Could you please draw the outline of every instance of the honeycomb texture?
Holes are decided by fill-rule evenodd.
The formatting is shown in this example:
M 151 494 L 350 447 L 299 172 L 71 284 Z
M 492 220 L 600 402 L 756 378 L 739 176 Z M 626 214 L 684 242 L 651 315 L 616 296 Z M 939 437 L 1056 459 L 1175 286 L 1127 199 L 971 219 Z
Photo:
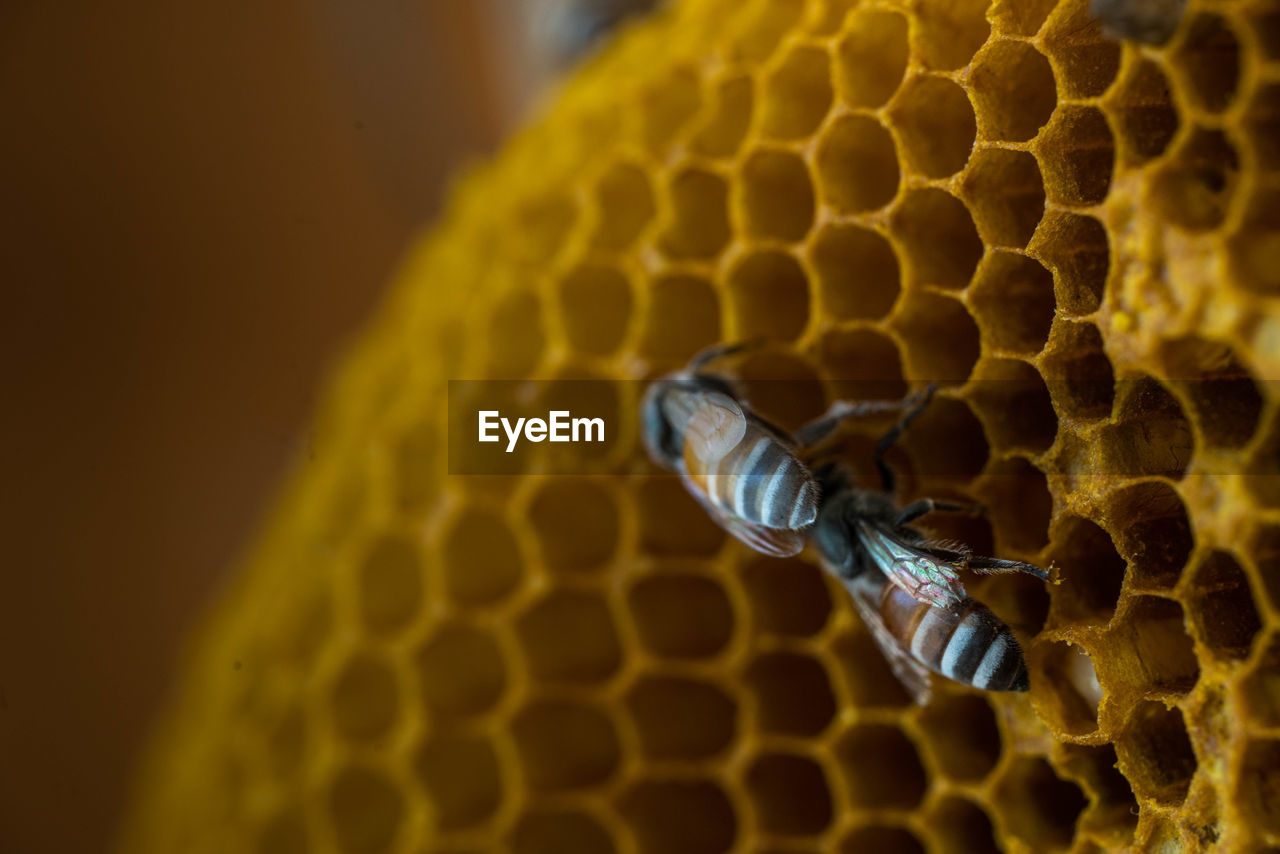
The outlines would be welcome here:
M 146 763 L 122 849 L 139 853 L 375 854 L 379 852 L 701 854 L 721 852 L 1274 851 L 1280 844 L 1280 415 L 1280 131 L 1280 5 L 1262 0 L 1191 1 L 1177 34 L 1160 49 L 1106 41 L 1081 0 L 687 0 L 634 27 L 569 81 L 547 113 L 461 184 L 447 216 L 414 250 L 385 307 L 338 373 L 275 517 L 194 644 L 179 692 Z M 929 708 L 912 706 L 839 591 L 809 559 L 765 560 L 725 537 L 671 478 L 654 474 L 634 436 L 639 385 L 710 343 L 758 336 L 770 343 L 742 360 L 743 377 L 792 381 L 758 385 L 761 408 L 793 427 L 839 395 L 890 396 L 929 379 L 944 383 L 938 400 L 895 451 L 903 501 L 923 494 L 984 502 L 988 518 L 938 518 L 935 528 L 986 553 L 1056 566 L 1057 583 L 987 577 L 969 586 L 1023 637 L 1033 685 L 1029 695 L 993 696 L 941 683 Z M 623 447 L 592 461 L 594 476 L 448 476 L 444 450 L 447 378 L 609 379 Z M 840 451 L 864 472 L 879 425 L 857 425 Z

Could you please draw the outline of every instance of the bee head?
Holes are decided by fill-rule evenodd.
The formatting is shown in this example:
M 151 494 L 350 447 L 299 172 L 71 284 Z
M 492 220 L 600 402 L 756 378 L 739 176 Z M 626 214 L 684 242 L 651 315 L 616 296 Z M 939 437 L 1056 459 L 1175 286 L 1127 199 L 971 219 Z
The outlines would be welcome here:
M 729 382 L 716 375 L 679 371 L 654 380 L 646 390 L 640 405 L 641 433 L 643 442 L 651 459 L 669 470 L 679 470 L 683 460 L 685 424 L 674 424 L 668 416 L 667 397 L 674 392 L 689 394 L 720 392 L 736 398 L 735 391 Z

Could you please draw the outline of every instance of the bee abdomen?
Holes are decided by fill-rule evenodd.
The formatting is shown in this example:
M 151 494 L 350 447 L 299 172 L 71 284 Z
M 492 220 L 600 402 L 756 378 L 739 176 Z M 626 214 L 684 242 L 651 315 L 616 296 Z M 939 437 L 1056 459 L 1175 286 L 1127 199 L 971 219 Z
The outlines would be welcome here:
M 817 514 L 817 488 L 807 470 L 784 445 L 764 431 L 750 426 L 743 439 L 731 452 L 708 468 L 708 490 L 717 504 L 739 518 L 771 528 L 800 529 L 812 524 Z

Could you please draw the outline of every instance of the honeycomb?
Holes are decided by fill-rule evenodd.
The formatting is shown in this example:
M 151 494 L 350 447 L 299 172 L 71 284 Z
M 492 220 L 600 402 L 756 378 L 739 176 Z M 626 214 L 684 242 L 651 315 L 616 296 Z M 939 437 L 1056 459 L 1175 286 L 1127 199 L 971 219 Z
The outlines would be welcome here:
M 620 34 L 496 160 L 463 178 L 446 217 L 415 248 L 385 306 L 338 372 L 275 516 L 194 642 L 179 690 L 149 753 L 120 846 L 125 852 L 714 854 L 718 852 L 1273 851 L 1280 849 L 1280 414 L 1280 139 L 1280 4 L 1266 0 L 1190 0 L 1178 32 L 1161 48 L 1107 40 L 1081 0 L 685 0 Z M 764 411 L 794 427 L 840 395 L 887 396 L 939 380 L 939 398 L 894 452 L 902 500 L 928 495 L 984 502 L 988 516 L 929 519 L 935 529 L 984 553 L 1055 566 L 1056 583 L 992 576 L 969 584 L 1023 639 L 1032 680 L 1029 695 L 991 695 L 940 682 L 928 707 L 911 704 L 838 588 L 810 559 L 768 560 L 726 538 L 673 479 L 653 470 L 634 435 L 639 381 L 678 366 L 705 344 L 760 336 L 769 342 L 738 365 Z M 447 379 L 604 380 L 625 440 L 584 475 L 450 476 L 445 453 Z M 855 424 L 836 451 L 865 474 L 880 425 Z

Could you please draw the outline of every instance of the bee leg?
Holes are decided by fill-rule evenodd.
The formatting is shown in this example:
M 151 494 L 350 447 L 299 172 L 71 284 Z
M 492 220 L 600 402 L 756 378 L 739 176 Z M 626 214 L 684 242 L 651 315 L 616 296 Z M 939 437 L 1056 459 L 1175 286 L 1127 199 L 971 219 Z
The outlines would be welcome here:
M 982 504 L 942 501 L 926 498 L 911 503 L 902 509 L 894 524 L 898 526 L 905 525 L 923 516 L 936 511 L 947 512 L 959 512 L 980 515 L 985 512 L 985 508 Z
M 901 410 L 910 398 L 899 401 L 856 401 L 838 400 L 833 403 L 822 416 L 797 429 L 792 435 L 801 452 L 811 449 L 831 436 L 839 425 L 849 419 L 862 416 Z
M 904 398 L 901 405 L 905 411 L 900 419 L 878 442 L 874 456 L 874 462 L 881 478 L 884 492 L 891 495 L 895 490 L 896 478 L 885 462 L 884 458 L 888 451 L 903 434 L 912 421 L 921 414 L 931 401 L 936 389 L 936 384 L 931 383 L 922 391 Z
M 974 555 L 966 551 L 959 551 L 942 547 L 925 545 L 920 549 L 932 556 L 982 574 L 1000 574 L 1016 572 L 1023 572 L 1048 581 L 1048 572 L 1040 567 L 1024 562 Z

